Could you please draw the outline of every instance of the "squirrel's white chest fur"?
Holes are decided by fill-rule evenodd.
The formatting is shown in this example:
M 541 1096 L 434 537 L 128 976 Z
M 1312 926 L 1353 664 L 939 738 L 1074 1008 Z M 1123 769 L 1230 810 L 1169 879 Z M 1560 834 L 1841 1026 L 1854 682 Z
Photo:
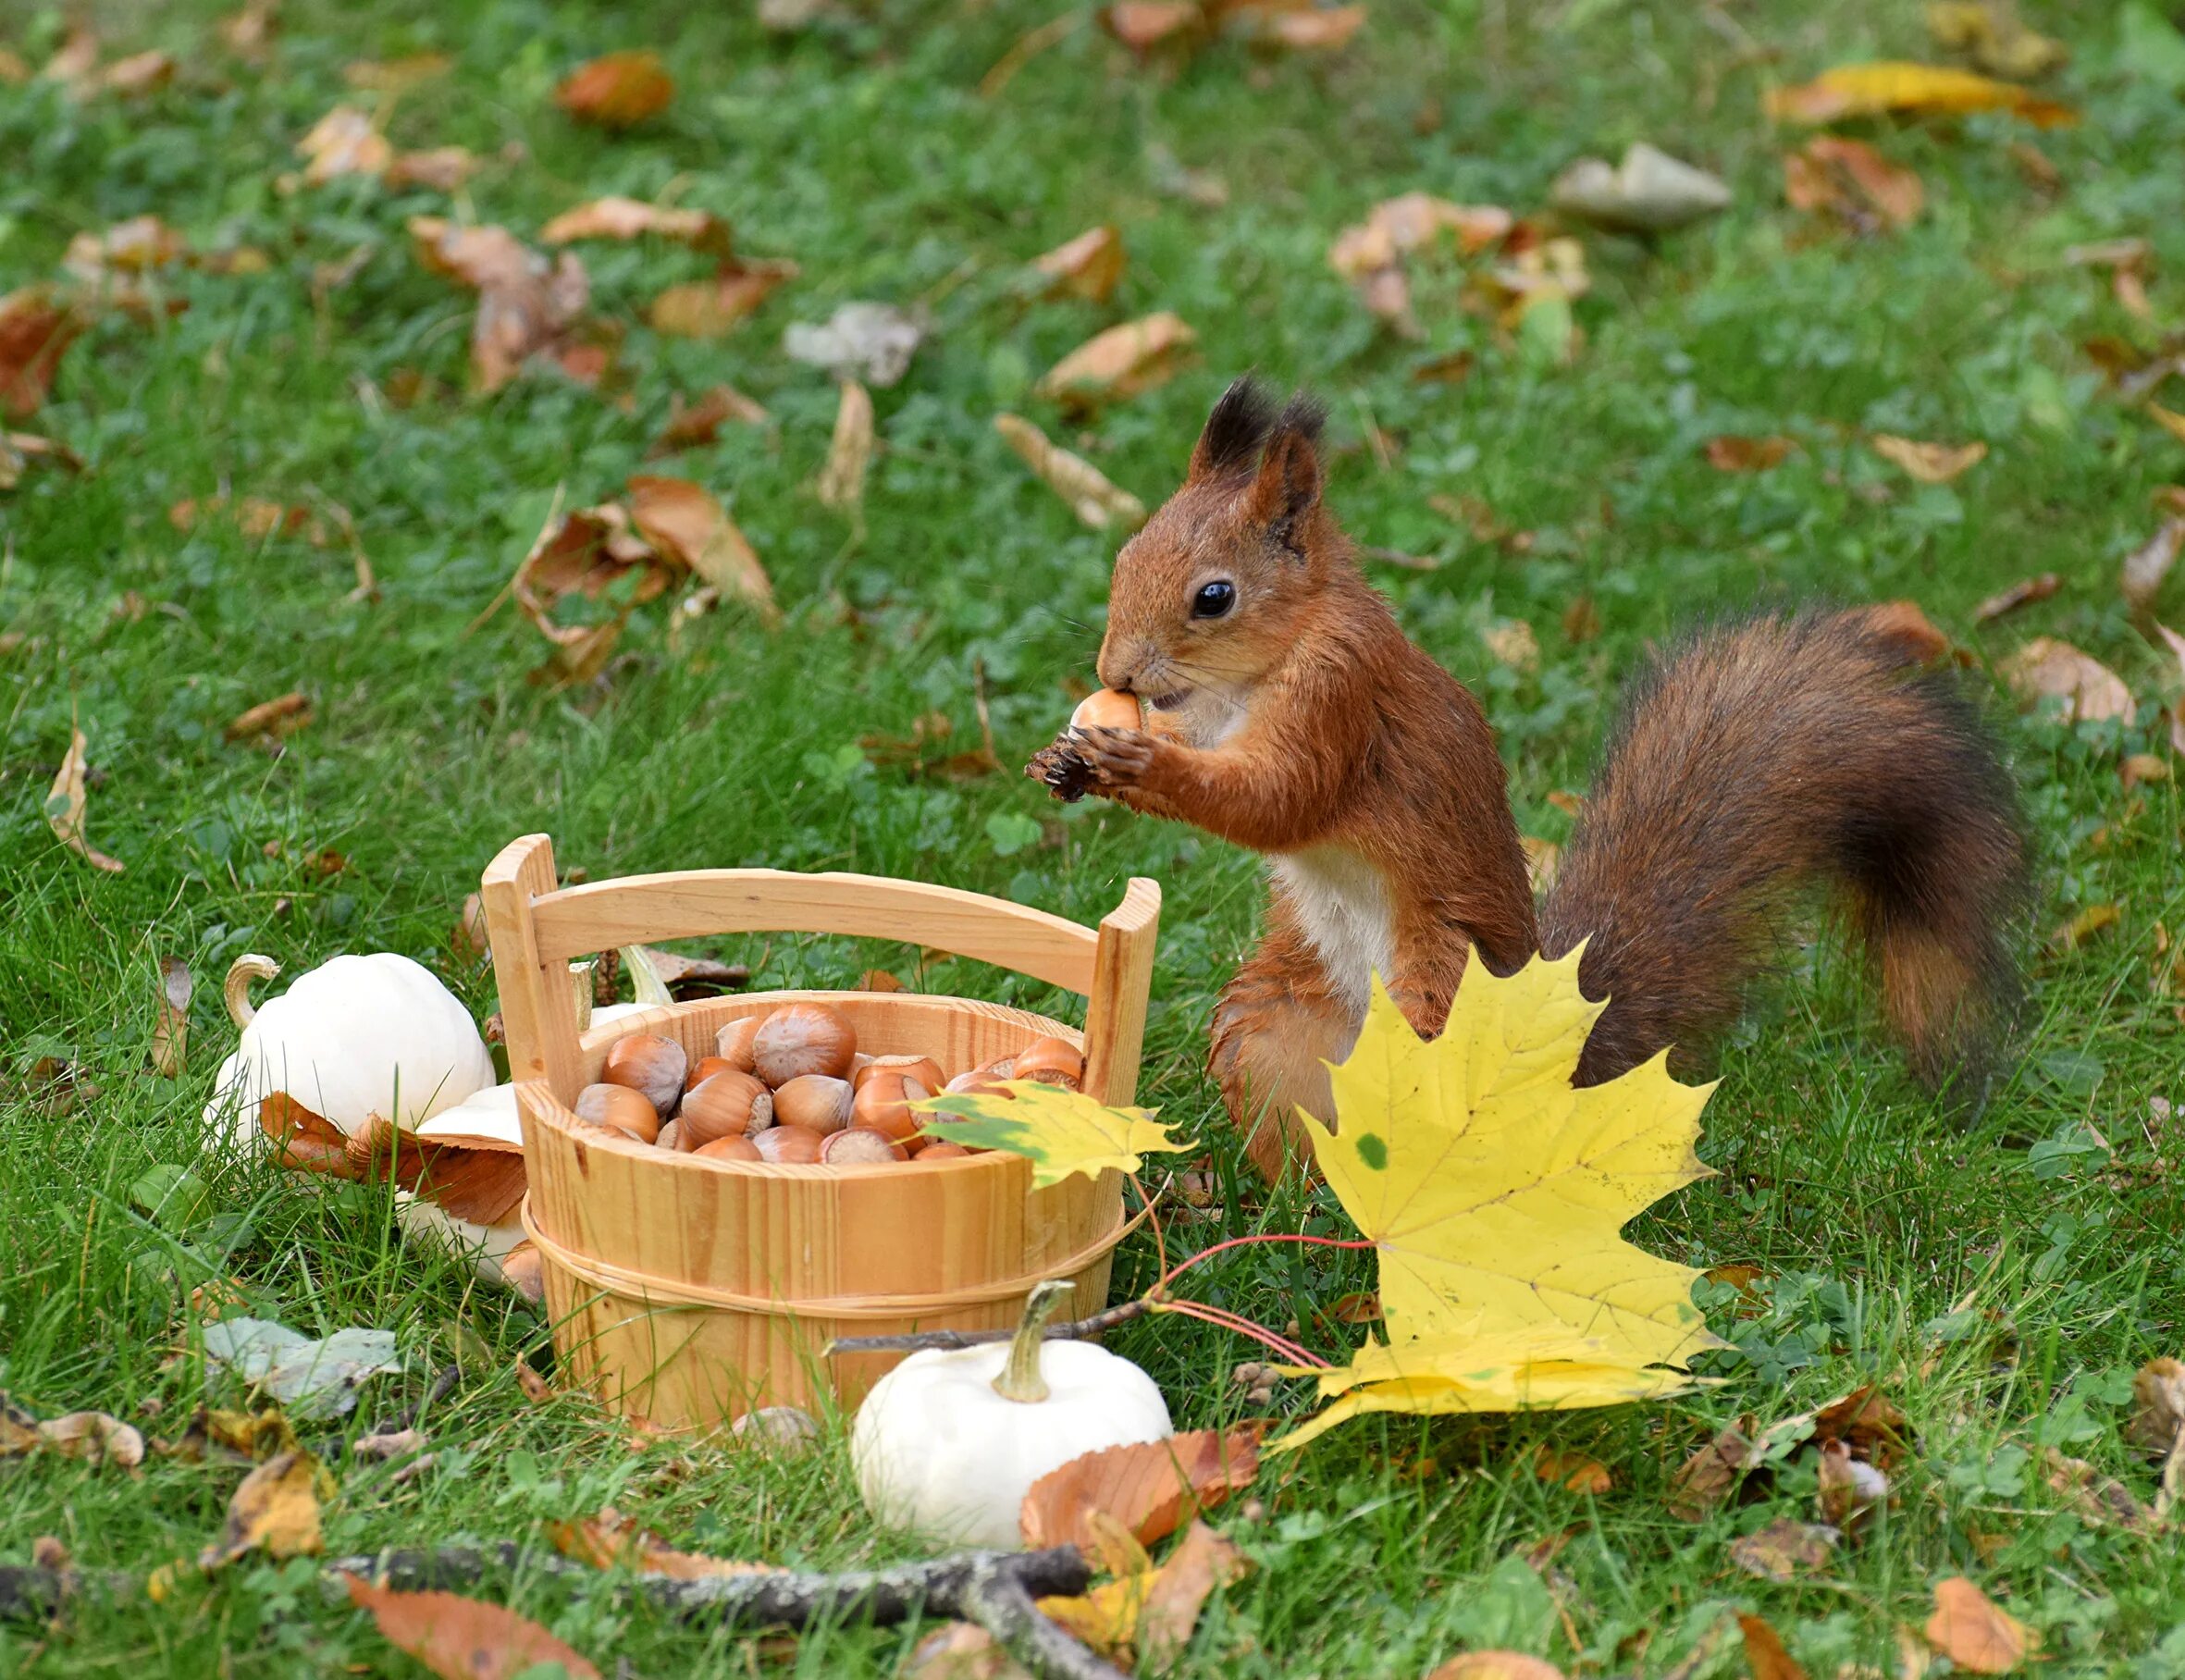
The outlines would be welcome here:
M 1370 994 L 1370 977 L 1376 971 L 1387 981 L 1392 972 L 1395 952 L 1393 908 L 1385 880 L 1374 866 L 1345 847 L 1321 846 L 1274 858 L 1270 867 L 1274 882 L 1291 908 L 1302 930 L 1318 953 L 1331 982 L 1355 1017 L 1363 1018 Z

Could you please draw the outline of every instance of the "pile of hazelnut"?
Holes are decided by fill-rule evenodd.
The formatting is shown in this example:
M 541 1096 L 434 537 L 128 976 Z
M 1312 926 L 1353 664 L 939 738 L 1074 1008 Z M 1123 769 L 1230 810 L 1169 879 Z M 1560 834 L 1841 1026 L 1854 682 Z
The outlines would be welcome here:
M 838 1010 L 806 1001 L 733 1021 L 717 1034 L 715 1054 L 692 1062 L 683 1044 L 659 1035 L 639 1032 L 617 1040 L 607 1054 L 599 1081 L 584 1088 L 574 1106 L 577 1118 L 663 1148 L 715 1159 L 834 1165 L 941 1160 L 975 1153 L 964 1144 L 921 1135 L 927 1118 L 910 1106 L 939 1091 L 995 1093 L 1004 1081 L 1030 1079 L 1078 1091 L 1084 1070 L 1080 1053 L 1059 1037 L 1038 1037 L 1016 1053 L 947 1078 L 932 1057 L 859 1054 L 853 1027 Z

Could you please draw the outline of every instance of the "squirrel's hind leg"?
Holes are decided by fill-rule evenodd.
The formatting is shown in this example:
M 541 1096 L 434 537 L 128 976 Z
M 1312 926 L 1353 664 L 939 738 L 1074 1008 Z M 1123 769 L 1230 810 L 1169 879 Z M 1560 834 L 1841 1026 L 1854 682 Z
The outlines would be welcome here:
M 1311 1148 L 1296 1113 L 1300 1106 L 1326 1124 L 1334 1121 L 1331 1087 L 1325 1063 L 1346 1056 L 1360 1026 L 1353 1008 L 1331 985 L 1316 951 L 1278 906 L 1266 936 L 1225 989 L 1215 1011 L 1208 1069 L 1219 1085 L 1229 1118 L 1244 1137 L 1246 1151 L 1256 1169 L 1272 1183 L 1292 1161 L 1311 1166 Z

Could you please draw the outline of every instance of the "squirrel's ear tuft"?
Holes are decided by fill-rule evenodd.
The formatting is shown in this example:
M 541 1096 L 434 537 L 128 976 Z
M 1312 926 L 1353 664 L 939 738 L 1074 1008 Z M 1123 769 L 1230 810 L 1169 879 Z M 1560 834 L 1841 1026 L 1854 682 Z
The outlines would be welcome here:
M 1266 525 L 1273 539 L 1285 547 L 1298 549 L 1298 526 L 1319 502 L 1323 482 L 1316 445 L 1327 413 L 1323 406 L 1301 394 L 1292 398 L 1276 420 L 1250 494 L 1248 505 L 1252 517 Z
M 1188 476 L 1191 481 L 1249 474 L 1258 462 L 1260 451 L 1277 426 L 1278 417 L 1272 400 L 1253 375 L 1248 374 L 1232 382 L 1215 405 L 1191 455 Z

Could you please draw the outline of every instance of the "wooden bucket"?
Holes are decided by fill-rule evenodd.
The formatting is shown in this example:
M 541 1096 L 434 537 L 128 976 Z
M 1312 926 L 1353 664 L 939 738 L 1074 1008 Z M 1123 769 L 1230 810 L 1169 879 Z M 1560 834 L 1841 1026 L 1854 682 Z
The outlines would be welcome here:
M 522 1222 L 541 1254 L 556 1351 L 566 1370 L 618 1412 L 669 1427 L 706 1427 L 770 1403 L 809 1406 L 824 1393 L 851 1407 L 900 1355 L 820 1356 L 830 1338 L 940 1328 L 1000 1328 L 1014 1323 L 1031 1287 L 1049 1277 L 1073 1279 L 1079 1316 L 1105 1305 L 1113 1249 L 1126 1229 L 1117 1172 L 1033 1192 L 1027 1160 L 997 1152 L 927 1165 L 810 1166 L 718 1161 L 660 1150 L 577 1120 L 569 1106 L 620 1035 L 653 1031 L 708 1055 L 722 1024 L 796 999 L 823 999 L 851 1020 L 860 1051 L 931 1055 L 951 1076 L 1052 1033 L 1084 1050 L 1087 1093 L 1114 1105 L 1134 1100 L 1160 901 L 1156 883 L 1138 878 L 1097 932 L 1026 907 L 955 889 L 858 874 L 713 869 L 631 877 L 559 889 L 549 840 L 536 834 L 512 843 L 485 871 L 482 887 L 523 1132 L 528 1185 Z M 569 961 L 622 945 L 762 930 L 857 935 L 910 942 L 1006 967 L 1089 997 L 1084 1031 L 1026 1011 L 961 998 L 884 993 L 783 992 L 665 1006 L 579 1032 Z

